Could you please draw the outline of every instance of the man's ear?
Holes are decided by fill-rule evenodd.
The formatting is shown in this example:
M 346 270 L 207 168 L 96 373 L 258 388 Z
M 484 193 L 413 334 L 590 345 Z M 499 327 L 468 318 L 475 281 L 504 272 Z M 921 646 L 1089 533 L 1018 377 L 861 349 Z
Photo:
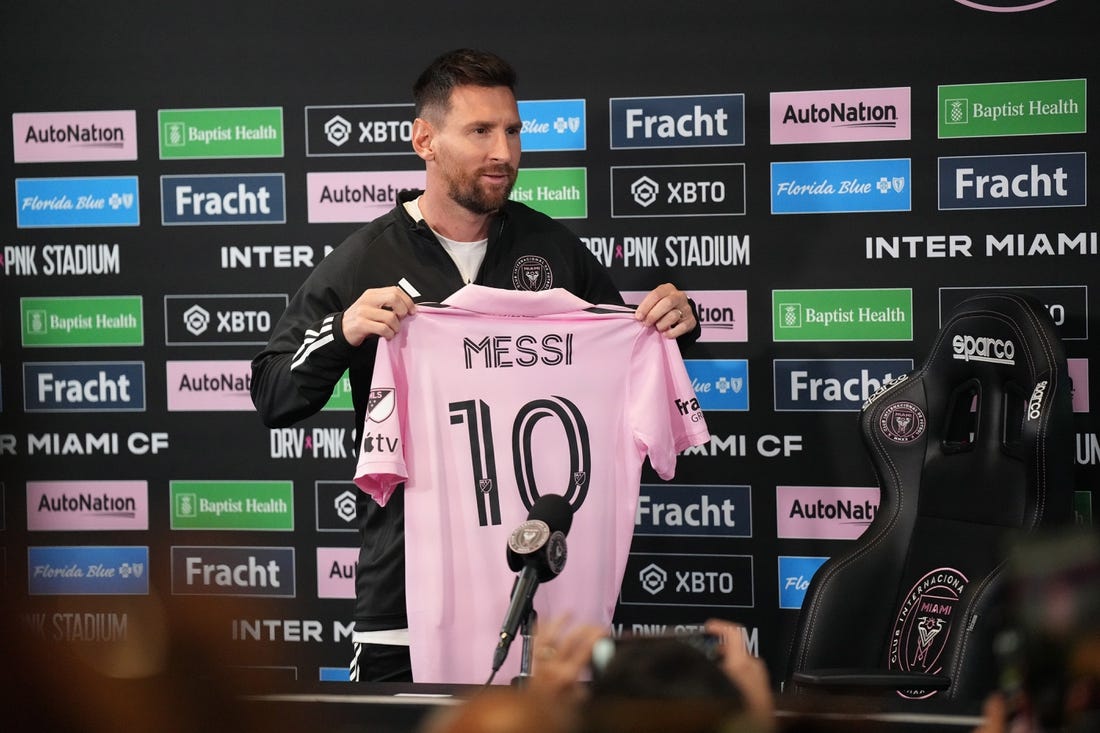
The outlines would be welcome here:
M 432 146 L 435 138 L 435 130 L 431 123 L 419 117 L 414 120 L 412 130 L 412 145 L 415 153 L 421 158 L 426 161 L 434 159 L 435 153 Z

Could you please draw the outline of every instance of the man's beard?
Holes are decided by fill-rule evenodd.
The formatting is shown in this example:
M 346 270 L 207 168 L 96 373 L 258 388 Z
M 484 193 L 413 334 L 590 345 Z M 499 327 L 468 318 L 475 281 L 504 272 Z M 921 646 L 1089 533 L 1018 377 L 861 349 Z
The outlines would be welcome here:
M 508 198 L 516 180 L 516 170 L 510 166 L 481 169 L 470 176 L 459 176 L 451 177 L 448 182 L 448 194 L 453 201 L 475 214 L 488 214 L 499 210 Z M 497 174 L 504 174 L 508 176 L 508 183 L 502 188 L 496 187 L 488 188 L 481 184 L 481 175 L 487 172 Z

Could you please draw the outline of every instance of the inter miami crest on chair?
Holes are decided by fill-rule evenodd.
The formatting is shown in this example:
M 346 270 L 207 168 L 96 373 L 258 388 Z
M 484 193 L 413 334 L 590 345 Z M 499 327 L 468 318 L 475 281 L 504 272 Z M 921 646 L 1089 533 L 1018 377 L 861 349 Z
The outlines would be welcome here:
M 1040 303 L 1017 295 L 993 293 L 967 299 L 946 319 L 923 366 L 878 390 L 863 406 L 858 425 L 881 487 L 880 507 L 866 532 L 819 568 L 807 592 L 789 658 L 788 687 L 797 692 L 809 689 L 967 702 L 981 701 L 996 685 L 993 643 L 1001 608 L 998 596 L 1005 560 L 1014 538 L 1039 528 L 1072 522 L 1073 434 L 1069 382 L 1064 352 L 1050 317 Z

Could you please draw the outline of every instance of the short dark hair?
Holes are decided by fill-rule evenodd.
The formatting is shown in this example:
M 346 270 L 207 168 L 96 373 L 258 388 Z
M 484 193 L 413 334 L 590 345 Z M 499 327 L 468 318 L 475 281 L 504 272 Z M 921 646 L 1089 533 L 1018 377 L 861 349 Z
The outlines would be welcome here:
M 416 117 L 424 117 L 425 113 L 446 112 L 450 106 L 450 96 L 455 87 L 466 85 L 489 87 L 505 87 L 514 91 L 517 76 L 511 65 L 502 58 L 488 51 L 463 48 L 450 51 L 436 58 L 420 75 L 413 87 Z

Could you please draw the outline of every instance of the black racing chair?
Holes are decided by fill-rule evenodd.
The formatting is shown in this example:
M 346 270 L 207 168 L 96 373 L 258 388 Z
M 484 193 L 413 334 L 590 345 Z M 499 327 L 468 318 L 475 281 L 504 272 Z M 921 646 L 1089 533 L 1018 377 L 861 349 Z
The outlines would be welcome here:
M 789 694 L 819 692 L 937 700 L 968 705 L 984 698 L 997 685 L 993 642 L 1002 613 L 999 586 L 1012 539 L 1038 528 L 1072 523 L 1073 436 L 1069 381 L 1063 349 L 1047 311 L 1036 301 L 1013 294 L 993 293 L 966 299 L 946 320 L 923 366 L 873 394 L 861 411 L 858 423 L 881 487 L 880 509 L 864 534 L 818 569 L 807 591 L 790 653 L 785 691 Z

